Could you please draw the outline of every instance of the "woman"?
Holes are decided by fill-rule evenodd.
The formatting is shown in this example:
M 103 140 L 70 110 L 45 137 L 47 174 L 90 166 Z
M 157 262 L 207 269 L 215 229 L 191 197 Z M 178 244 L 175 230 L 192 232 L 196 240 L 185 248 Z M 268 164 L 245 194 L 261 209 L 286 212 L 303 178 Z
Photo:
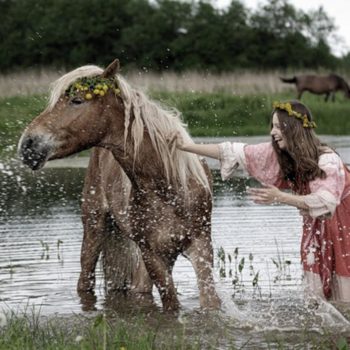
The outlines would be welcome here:
M 263 184 L 263 188 L 252 188 L 247 191 L 256 203 L 265 204 L 280 203 L 293 206 L 299 209 L 303 217 L 303 234 L 301 244 L 301 256 L 306 284 L 309 290 L 323 298 L 350 302 L 350 173 L 337 154 L 328 146 L 320 142 L 313 130 L 316 126 L 307 107 L 297 100 L 284 103 L 274 103 L 271 126 L 271 142 L 254 145 L 226 142 L 219 144 L 184 144 L 179 135 L 175 135 L 172 140 L 178 149 L 221 160 L 221 176 L 225 180 L 233 175 L 236 169 L 240 167 Z

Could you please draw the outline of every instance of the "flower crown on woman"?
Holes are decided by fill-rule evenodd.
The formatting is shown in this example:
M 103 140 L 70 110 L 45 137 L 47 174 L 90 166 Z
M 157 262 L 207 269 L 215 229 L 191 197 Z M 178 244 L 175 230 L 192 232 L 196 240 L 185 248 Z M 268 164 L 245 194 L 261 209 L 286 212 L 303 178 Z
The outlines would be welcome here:
M 273 108 L 276 109 L 283 110 L 287 112 L 289 116 L 291 116 L 301 120 L 303 123 L 303 127 L 306 128 L 316 128 L 316 123 L 313 121 L 309 121 L 309 120 L 306 114 L 302 114 L 294 110 L 293 109 L 291 103 L 287 102 L 283 103 L 284 102 L 277 102 L 277 101 L 273 103 Z

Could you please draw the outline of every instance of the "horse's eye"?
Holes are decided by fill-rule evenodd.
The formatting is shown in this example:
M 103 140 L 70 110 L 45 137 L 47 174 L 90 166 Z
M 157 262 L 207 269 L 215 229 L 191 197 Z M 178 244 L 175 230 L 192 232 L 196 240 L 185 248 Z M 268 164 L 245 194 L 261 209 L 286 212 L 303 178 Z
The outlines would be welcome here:
M 83 99 L 79 97 L 75 97 L 71 99 L 70 102 L 70 103 L 75 105 L 79 105 L 83 103 L 84 103 L 84 99 Z

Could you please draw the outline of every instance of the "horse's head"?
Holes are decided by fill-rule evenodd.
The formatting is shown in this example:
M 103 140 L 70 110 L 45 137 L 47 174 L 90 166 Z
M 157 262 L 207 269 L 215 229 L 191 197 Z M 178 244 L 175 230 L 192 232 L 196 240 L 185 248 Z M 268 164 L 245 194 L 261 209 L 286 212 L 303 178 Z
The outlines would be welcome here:
M 347 83 L 347 88 L 345 94 L 345 95 L 349 100 L 350 98 L 350 87 Z
M 19 155 L 24 164 L 35 170 L 39 169 L 49 160 L 65 157 L 93 146 L 97 146 L 102 142 L 107 142 L 106 138 L 111 125 L 122 128 L 115 120 L 112 124 L 110 120 L 118 111 L 123 114 L 123 106 L 119 96 L 120 92 L 115 77 L 116 72 L 119 68 L 119 61 L 115 60 L 104 70 L 95 66 L 85 66 L 68 73 L 56 81 L 53 87 L 48 107 L 28 125 L 19 142 Z

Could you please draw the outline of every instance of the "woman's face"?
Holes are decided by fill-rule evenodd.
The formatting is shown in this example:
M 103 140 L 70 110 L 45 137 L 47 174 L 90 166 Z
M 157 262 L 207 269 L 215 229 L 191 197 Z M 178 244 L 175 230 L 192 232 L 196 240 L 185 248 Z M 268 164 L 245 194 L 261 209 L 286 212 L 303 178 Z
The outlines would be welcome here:
M 286 148 L 286 139 L 283 135 L 280 127 L 280 123 L 276 111 L 273 115 L 272 122 L 272 128 L 270 134 L 274 140 L 277 144 L 280 149 L 285 150 Z

